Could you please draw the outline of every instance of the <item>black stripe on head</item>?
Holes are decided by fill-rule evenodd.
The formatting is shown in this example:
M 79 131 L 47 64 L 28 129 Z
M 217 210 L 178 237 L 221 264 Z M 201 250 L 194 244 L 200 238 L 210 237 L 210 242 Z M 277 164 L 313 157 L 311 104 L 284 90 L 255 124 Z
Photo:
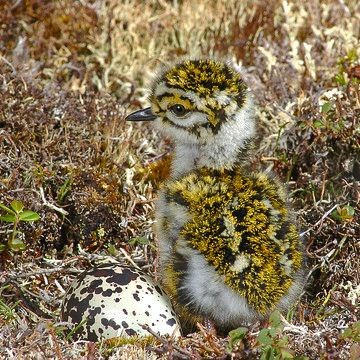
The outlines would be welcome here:
M 217 134 L 221 128 L 221 127 L 227 120 L 227 119 L 224 107 L 219 109 L 211 109 L 217 121 L 213 126 L 209 120 L 209 127 L 215 135 L 216 134 Z
M 243 81 L 240 74 L 230 66 L 224 63 L 208 59 L 203 60 L 188 60 L 175 66 L 166 72 L 163 76 L 163 80 L 167 86 L 185 91 L 194 91 L 199 97 L 204 98 L 208 96 L 213 97 L 220 91 L 224 91 L 230 96 L 234 98 L 238 97 L 240 94 L 240 98 L 244 98 L 244 91 L 247 87 Z
M 165 92 L 165 93 L 158 95 L 154 96 L 158 102 L 160 102 L 164 99 L 168 98 L 170 99 L 175 97 L 176 96 L 180 98 L 180 100 L 187 101 L 188 101 L 193 105 L 194 105 L 194 101 L 190 98 L 184 95 L 175 94 L 170 92 Z

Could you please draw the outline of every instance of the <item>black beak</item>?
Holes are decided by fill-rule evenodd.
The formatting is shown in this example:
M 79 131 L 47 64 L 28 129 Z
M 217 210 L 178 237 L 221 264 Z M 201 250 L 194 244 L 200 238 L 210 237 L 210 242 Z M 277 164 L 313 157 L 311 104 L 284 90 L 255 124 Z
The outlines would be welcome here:
M 152 112 L 150 107 L 147 108 L 138 110 L 128 115 L 125 119 L 127 121 L 152 121 L 156 119 L 156 117 Z

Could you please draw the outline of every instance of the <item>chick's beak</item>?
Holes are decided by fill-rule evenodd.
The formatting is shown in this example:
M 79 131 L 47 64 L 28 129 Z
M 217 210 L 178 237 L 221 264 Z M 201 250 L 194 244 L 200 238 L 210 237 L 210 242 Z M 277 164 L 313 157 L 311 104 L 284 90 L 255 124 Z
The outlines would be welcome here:
M 152 112 L 151 107 L 149 107 L 147 108 L 138 110 L 128 115 L 125 119 L 127 121 L 152 121 L 156 119 L 156 117 Z

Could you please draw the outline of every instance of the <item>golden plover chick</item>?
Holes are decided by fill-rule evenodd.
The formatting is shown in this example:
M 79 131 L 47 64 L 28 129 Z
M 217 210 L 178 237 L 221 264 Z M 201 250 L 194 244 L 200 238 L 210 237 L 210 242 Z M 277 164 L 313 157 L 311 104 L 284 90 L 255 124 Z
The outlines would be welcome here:
M 214 60 L 204 59 L 200 60 L 186 60 L 162 71 L 153 84 L 150 99 L 151 107 L 131 113 L 126 119 L 132 121 L 153 120 L 159 129 L 174 141 L 174 152 L 169 179 L 160 190 L 156 208 L 156 233 L 159 240 L 161 280 L 183 322 L 191 326 L 205 320 L 210 320 L 223 331 L 265 318 L 274 309 L 285 310 L 296 301 L 303 287 L 304 275 L 302 244 L 291 212 L 288 206 L 286 190 L 271 173 L 249 171 L 247 158 L 249 146 L 255 134 L 256 123 L 251 95 L 239 72 L 233 66 Z

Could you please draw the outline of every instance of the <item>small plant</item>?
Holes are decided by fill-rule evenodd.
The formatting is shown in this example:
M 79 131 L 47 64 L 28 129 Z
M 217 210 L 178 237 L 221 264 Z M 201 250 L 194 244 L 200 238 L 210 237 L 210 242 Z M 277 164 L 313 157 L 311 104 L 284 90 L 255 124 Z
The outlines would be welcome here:
M 10 232 L 7 243 L 0 243 L 0 253 L 9 250 L 15 252 L 23 251 L 26 247 L 24 243 L 21 238 L 23 234 L 22 232 L 18 230 L 18 226 L 21 221 L 30 222 L 36 221 L 40 219 L 40 217 L 37 213 L 30 210 L 25 210 L 22 201 L 14 200 L 10 203 L 10 207 L 5 206 L 4 204 L 0 203 L 0 208 L 6 213 L 0 216 L 0 221 L 14 224 Z
M 355 210 L 352 206 L 348 205 L 346 205 L 342 207 L 337 207 L 337 209 L 333 211 L 331 215 L 333 219 L 334 219 L 341 222 L 353 221 L 352 220 L 355 214 Z
M 347 85 L 348 81 L 348 76 L 345 74 L 348 73 L 352 66 L 356 65 L 358 61 L 358 57 L 357 52 L 355 48 L 354 48 L 350 50 L 346 56 L 342 57 L 337 61 L 338 69 L 338 73 L 334 76 L 334 80 L 339 86 L 343 86 Z M 355 79 L 350 79 L 358 82 L 358 79 L 354 78 Z
M 341 337 L 347 340 L 351 340 L 355 342 L 360 342 L 360 321 L 358 321 L 354 323 L 349 327 L 344 330 Z
M 235 346 L 241 342 L 245 337 L 248 331 L 249 330 L 245 327 L 240 327 L 238 328 L 233 330 L 229 332 L 229 340 L 227 348 L 230 352 L 233 350 L 234 346 Z
M 260 360 L 280 360 L 291 359 L 304 360 L 308 358 L 304 356 L 295 356 L 292 352 L 288 347 L 288 337 L 285 335 L 283 333 L 284 326 L 281 320 L 281 316 L 279 311 L 275 310 L 270 316 L 269 320 L 270 326 L 267 328 L 261 329 L 257 337 L 257 341 L 261 349 L 261 353 Z
M 12 306 L 8 306 L 1 296 L 0 297 L 0 318 L 4 319 L 6 322 L 10 322 L 16 320 L 18 320 L 18 316 L 16 312 L 17 304 L 18 306 L 19 301 L 18 301 L 14 304 Z
M 134 246 L 139 245 L 150 245 L 150 242 L 148 238 L 144 236 L 137 236 L 139 237 L 134 237 L 129 240 L 128 242 L 129 244 Z
M 58 189 L 57 194 L 57 200 L 59 203 L 63 203 L 65 199 L 69 194 L 71 190 L 72 183 L 72 179 L 70 178 L 69 178 L 65 180 L 62 186 Z

